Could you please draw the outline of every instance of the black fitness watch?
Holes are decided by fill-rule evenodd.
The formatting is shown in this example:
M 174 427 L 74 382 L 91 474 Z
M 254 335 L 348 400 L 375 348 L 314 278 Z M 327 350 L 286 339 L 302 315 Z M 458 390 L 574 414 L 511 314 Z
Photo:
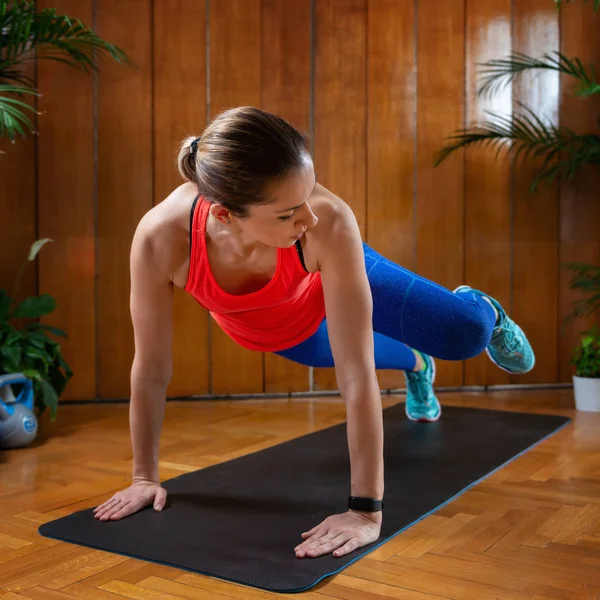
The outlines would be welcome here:
M 354 510 L 364 512 L 378 512 L 382 510 L 385 506 L 384 500 L 378 500 L 370 498 L 357 497 L 353 496 L 349 496 L 348 501 L 348 508 Z

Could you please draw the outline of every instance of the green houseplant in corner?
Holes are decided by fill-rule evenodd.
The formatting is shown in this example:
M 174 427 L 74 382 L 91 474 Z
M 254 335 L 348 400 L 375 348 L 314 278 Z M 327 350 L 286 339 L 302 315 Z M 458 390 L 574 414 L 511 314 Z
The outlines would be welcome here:
M 58 61 L 88 73 L 98 69 L 97 63 L 101 57 L 107 56 L 120 63 L 136 66 L 120 48 L 104 40 L 78 19 L 57 13 L 55 8 L 36 9 L 34 0 L 0 0 L 0 138 L 8 138 L 13 144 L 18 135 L 25 137 L 27 130 L 36 134 L 34 116 L 40 114 L 32 101 L 40 96 L 34 79 L 28 75 L 27 64 L 44 59 Z M 39 323 L 39 318 L 52 312 L 57 307 L 54 298 L 48 294 L 32 296 L 17 302 L 17 293 L 22 273 L 27 264 L 34 261 L 41 248 L 51 239 L 40 239 L 32 244 L 29 255 L 20 270 L 11 293 L 0 289 L 0 374 L 21 373 L 32 380 L 34 392 L 36 412 L 40 413 L 49 408 L 52 420 L 56 418 L 58 399 L 73 374 L 63 357 L 59 343 L 51 337 L 67 337 L 63 330 Z M 8 393 L 4 387 L 0 392 Z
M 59 399 L 73 373 L 62 356 L 60 344 L 49 336 L 66 337 L 66 333 L 60 329 L 40 323 L 37 319 L 54 311 L 56 307 L 55 299 L 50 294 L 44 294 L 28 297 L 19 302 L 16 299 L 22 274 L 27 265 L 35 260 L 42 247 L 52 239 L 40 239 L 32 245 L 28 256 L 21 267 L 11 293 L 0 288 L 0 374 L 21 373 L 33 380 L 36 413 L 41 414 L 49 407 L 51 414 L 51 420 L 55 420 Z
M 577 132 L 545 122 L 530 108 L 520 104 L 521 110 L 509 116 L 491 114 L 490 119 L 477 126 L 457 131 L 437 154 L 434 163 L 436 167 L 455 151 L 472 146 L 491 147 L 506 151 L 517 165 L 531 157 L 540 161 L 538 172 L 530 185 L 533 192 L 541 182 L 568 182 L 584 168 L 600 168 L 600 134 Z M 507 58 L 490 60 L 483 64 L 482 78 L 476 95 L 481 96 L 493 94 L 526 72 L 549 70 L 574 78 L 578 84 L 577 95 L 586 98 L 600 93 L 600 85 L 593 65 L 585 66 L 580 59 L 568 57 L 560 52 L 548 53 L 537 59 L 522 53 L 513 52 Z M 600 369 L 597 362 L 600 351 L 597 329 L 584 332 L 579 344 L 574 350 L 575 373 L 573 377 L 576 407 L 580 410 L 600 410 Z M 571 289 L 579 290 L 589 297 L 575 301 L 571 314 L 564 321 L 592 315 L 600 305 L 600 266 L 581 263 L 565 263 L 561 267 L 572 272 Z M 558 8 L 576 0 L 553 0 Z M 600 8 L 600 0 L 590 0 L 595 14 Z

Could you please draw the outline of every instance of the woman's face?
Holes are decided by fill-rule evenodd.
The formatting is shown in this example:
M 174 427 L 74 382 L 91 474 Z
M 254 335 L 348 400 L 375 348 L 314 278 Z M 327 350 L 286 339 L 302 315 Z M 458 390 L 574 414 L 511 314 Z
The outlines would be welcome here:
M 267 204 L 249 206 L 248 215 L 243 218 L 236 217 L 230 214 L 230 227 L 233 226 L 249 240 L 257 240 L 267 245 L 285 248 L 293 246 L 297 240 L 301 238 L 306 230 L 317 225 L 318 219 L 311 209 L 309 200 L 316 186 L 316 180 L 312 161 L 308 158 L 303 167 L 291 173 L 282 180 L 268 186 L 265 193 L 273 200 Z

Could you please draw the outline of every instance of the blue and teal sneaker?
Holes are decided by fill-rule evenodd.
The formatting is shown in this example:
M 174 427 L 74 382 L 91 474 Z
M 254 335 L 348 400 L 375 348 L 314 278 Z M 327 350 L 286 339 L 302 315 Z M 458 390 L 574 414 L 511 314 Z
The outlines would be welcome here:
M 435 363 L 433 358 L 423 353 L 421 353 L 426 365 L 425 369 L 417 372 L 411 371 L 405 371 L 405 376 L 407 387 L 407 394 L 405 406 L 405 413 L 410 420 L 420 422 L 435 422 L 441 417 L 441 406 L 433 391 L 433 384 L 435 380 Z
M 506 313 L 498 301 L 486 294 L 467 285 L 460 285 L 454 292 L 468 291 L 489 299 L 497 310 L 499 317 L 486 350 L 489 357 L 498 367 L 512 374 L 523 374 L 532 370 L 535 364 L 535 356 L 532 348 L 523 331 Z

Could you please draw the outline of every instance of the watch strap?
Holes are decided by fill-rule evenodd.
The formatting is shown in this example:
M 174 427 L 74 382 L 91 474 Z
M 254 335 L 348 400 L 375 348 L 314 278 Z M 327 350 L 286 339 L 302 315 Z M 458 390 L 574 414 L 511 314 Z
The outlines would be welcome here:
M 377 512 L 382 510 L 385 506 L 384 501 L 370 498 L 351 496 L 349 496 L 348 501 L 348 508 L 353 510 L 365 512 Z

